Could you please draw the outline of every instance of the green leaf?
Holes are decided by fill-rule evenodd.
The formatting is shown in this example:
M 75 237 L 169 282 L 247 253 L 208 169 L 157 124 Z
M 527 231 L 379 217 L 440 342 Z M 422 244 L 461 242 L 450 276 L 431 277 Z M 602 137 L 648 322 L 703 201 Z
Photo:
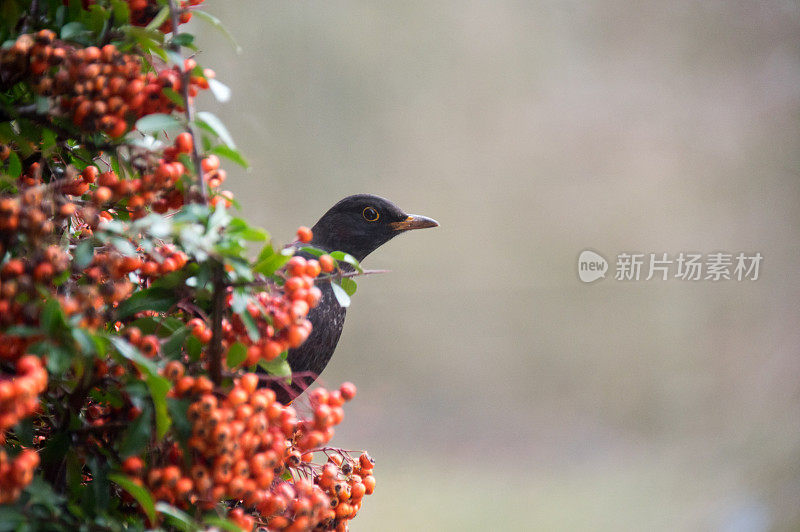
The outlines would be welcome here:
M 157 334 L 161 337 L 168 337 L 183 327 L 184 322 L 176 318 L 168 317 L 164 318 L 160 317 L 143 317 L 133 321 L 131 325 L 140 329 L 143 334 Z
M 214 147 L 210 152 L 226 158 L 241 166 L 245 168 L 249 168 L 250 167 L 249 163 L 239 151 L 229 147 L 225 145 L 219 145 Z
M 341 307 L 348 307 L 350 304 L 350 298 L 346 291 L 338 284 L 334 282 L 331 282 L 331 286 L 333 290 L 335 296 Z
M 173 428 L 183 442 L 187 441 L 192 436 L 192 425 L 187 416 L 187 412 L 192 400 L 190 399 L 183 399 L 167 398 L 167 404 L 168 410 L 173 421 Z
M 60 346 L 55 346 L 48 342 L 47 343 L 47 349 L 40 354 L 47 354 L 47 369 L 53 374 L 58 375 L 62 375 L 71 367 L 73 360 L 73 354 L 69 351 Z
M 8 163 L 8 175 L 16 179 L 20 177 L 22 170 L 22 166 L 21 161 L 18 155 L 15 151 L 11 151 L 9 156 Z
M 120 303 L 117 309 L 117 319 L 120 320 L 145 310 L 151 310 L 159 312 L 166 312 L 174 305 L 177 300 L 174 291 L 170 289 L 155 287 L 136 292 L 130 297 Z
M 55 133 L 51 130 L 47 128 L 42 129 L 42 151 L 45 156 L 50 156 L 52 151 L 56 144 L 57 138 Z
M 242 48 L 238 44 L 231 33 L 229 32 L 218 18 L 204 11 L 198 10 L 192 10 L 192 13 L 199 18 L 209 23 L 223 34 L 230 41 L 237 54 L 242 54 Z
M 192 335 L 188 335 L 186 339 L 186 349 L 192 361 L 197 361 L 200 357 L 202 349 L 202 345 L 199 339 Z
M 147 30 L 155 30 L 159 28 L 167 19 L 170 15 L 169 6 L 165 5 L 157 14 L 146 27 Z
M 45 447 L 40 452 L 42 465 L 46 468 L 48 465 L 59 464 L 68 451 L 72 448 L 71 437 L 68 432 L 57 432 L 54 434 L 50 433 L 44 442 Z
M 353 266 L 358 272 L 363 272 L 359 262 L 351 255 L 341 251 L 335 251 L 330 253 L 331 257 L 338 261 L 342 261 L 347 263 Z
M 257 364 L 270 374 L 280 377 L 286 377 L 290 379 L 292 371 L 288 361 L 281 357 L 269 361 L 261 360 Z
M 22 325 L 13 325 L 4 331 L 4 335 L 13 336 L 27 337 L 34 336 L 38 336 L 42 334 L 41 328 L 32 326 Z
M 154 362 L 140 353 L 139 350 L 124 339 L 116 336 L 111 336 L 109 339 L 117 351 L 125 358 L 136 364 L 140 369 L 145 371 L 148 375 L 148 376 L 157 375 L 158 369 Z
M 249 312 L 245 311 L 239 315 L 242 320 L 247 331 L 249 337 L 253 342 L 257 342 L 260 338 L 260 333 L 254 319 Z
M 18 439 L 20 444 L 24 446 L 29 447 L 33 445 L 33 418 L 24 418 L 18 422 L 14 430 L 14 433 Z
M 73 252 L 73 257 L 75 265 L 78 269 L 82 270 L 89 266 L 93 259 L 93 249 L 94 251 L 92 240 L 87 238 L 80 241 Z
M 51 299 L 46 302 L 44 307 L 40 316 L 40 323 L 42 328 L 49 336 L 54 337 L 68 328 L 61 308 L 59 302 L 55 299 Z
M 26 504 L 29 505 L 41 505 L 51 509 L 56 505 L 63 503 L 65 497 L 55 492 L 52 485 L 40 476 L 36 476 L 26 490 L 29 496 L 29 499 Z
M 171 43 L 175 45 L 190 47 L 194 41 L 194 35 L 187 33 L 179 33 L 172 36 Z
M 93 457 L 88 460 L 89 468 L 92 474 L 92 481 L 90 485 L 93 491 L 94 497 L 94 505 L 98 507 L 102 511 L 107 510 L 110 502 L 110 486 L 108 476 L 108 465 L 107 461 Z
M 115 25 L 121 25 L 125 24 L 129 21 L 130 17 L 130 13 L 129 4 L 124 0 L 111 0 L 111 4 L 113 15 Z
M 260 262 L 271 256 L 275 253 L 274 249 L 272 247 L 271 243 L 267 243 L 262 249 L 259 254 L 256 260 L 256 263 Z
M 37 96 L 35 99 L 36 112 L 41 115 L 47 114 L 50 108 L 49 99 L 43 96 Z
M 357 289 L 357 285 L 355 281 L 351 278 L 347 277 L 343 277 L 340 281 L 340 285 L 345 292 L 350 296 L 354 295 Z
M 247 347 L 240 342 L 235 342 L 228 350 L 226 363 L 229 368 L 235 368 L 239 366 L 247 357 Z
M 156 523 L 156 509 L 152 497 L 147 489 L 134 483 L 129 477 L 119 473 L 110 473 L 108 478 L 130 494 L 139 504 L 147 516 L 151 524 Z
M 248 225 L 246 221 L 240 218 L 233 218 L 229 223 L 227 229 L 230 234 L 237 237 L 248 241 L 261 242 L 267 241 L 269 238 L 269 234 L 262 229 L 254 227 Z
M 322 255 L 328 253 L 324 250 L 311 246 L 304 246 L 300 248 L 300 251 L 310 254 L 314 256 L 319 257 Z
M 211 527 L 215 527 L 230 532 L 241 532 L 241 528 L 233 522 L 212 514 L 207 516 L 203 520 L 203 524 Z
M 291 256 L 287 256 L 279 253 L 274 253 L 261 260 L 253 267 L 253 271 L 257 273 L 261 273 L 267 276 L 271 276 L 279 269 L 285 265 L 291 258 Z
M 121 254 L 129 257 L 133 257 L 137 255 L 135 246 L 128 240 L 124 238 L 117 237 L 110 240 L 112 244 Z
M 228 86 L 217 80 L 213 78 L 208 79 L 209 87 L 212 93 L 218 101 L 224 103 L 229 101 L 231 96 L 231 90 Z
M 182 348 L 187 337 L 190 333 L 184 326 L 174 332 L 162 345 L 161 352 L 166 359 L 176 359 L 180 356 Z
M 17 507 L 8 505 L 0 505 L 0 531 L 4 532 L 17 530 L 21 528 L 23 524 L 29 522 L 29 519 L 24 515 L 23 515 Z
M 168 87 L 162 87 L 162 93 L 173 103 L 180 106 L 184 105 L 183 97 L 175 90 Z
M 85 26 L 80 22 L 74 21 L 66 24 L 62 27 L 60 32 L 62 40 L 72 40 L 78 37 L 83 36 L 89 33 Z
M 150 375 L 146 381 L 154 405 L 156 424 L 156 437 L 159 439 L 163 438 L 171 424 L 171 419 L 168 412 L 166 400 L 166 396 L 170 389 L 170 383 L 166 378 L 156 375 Z
M 193 519 L 186 513 L 164 502 L 158 502 L 155 506 L 156 511 L 166 516 L 168 521 L 178 529 L 190 532 L 199 529 Z
M 119 450 L 120 457 L 125 458 L 131 456 L 137 456 L 142 454 L 145 450 L 151 439 L 152 423 L 152 408 L 150 404 L 146 403 L 141 403 L 141 413 L 133 421 L 129 423 L 120 443 Z
M 138 120 L 135 125 L 135 129 L 146 134 L 156 134 L 162 131 L 173 131 L 185 129 L 183 125 L 175 116 L 161 113 L 154 113 L 143 117 Z
M 197 113 L 198 124 L 205 129 L 218 136 L 221 141 L 231 148 L 235 149 L 236 148 L 234 140 L 221 120 L 212 113 L 205 111 L 201 111 Z
M 98 352 L 98 347 L 96 340 L 88 330 L 80 327 L 72 328 L 72 337 L 85 355 L 92 355 Z

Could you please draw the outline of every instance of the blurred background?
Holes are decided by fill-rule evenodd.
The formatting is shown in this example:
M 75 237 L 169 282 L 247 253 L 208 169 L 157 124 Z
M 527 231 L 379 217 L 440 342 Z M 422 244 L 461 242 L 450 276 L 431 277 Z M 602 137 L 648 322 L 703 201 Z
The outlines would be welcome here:
M 396 2 L 208 1 L 203 7 L 221 19 L 244 49 L 238 56 L 225 37 L 201 21 L 193 22 L 202 49 L 198 59 L 234 90 L 231 102 L 220 105 L 207 96 L 199 105 L 221 116 L 253 167 L 247 172 L 228 164 L 229 182 L 249 220 L 270 230 L 277 242 L 290 242 L 298 225 L 310 225 L 340 197 L 366 191 L 390 198 L 408 211 L 437 218 L 441 228 L 401 236 L 368 258 L 364 266 L 394 271 L 360 279 L 340 345 L 322 380 L 332 387 L 351 379 L 360 390 L 333 442 L 345 448 L 368 449 L 377 461 L 377 488 L 354 522 L 353 530 L 715 530 L 737 532 L 800 529 L 800 32 L 800 7 L 796 1 L 729 2 L 717 1 Z M 614 281 L 614 258 L 621 252 L 666 253 L 759 252 L 764 256 L 758 281 Z M 577 278 L 577 256 L 590 247 L 611 261 L 609 277 L 587 285 Z

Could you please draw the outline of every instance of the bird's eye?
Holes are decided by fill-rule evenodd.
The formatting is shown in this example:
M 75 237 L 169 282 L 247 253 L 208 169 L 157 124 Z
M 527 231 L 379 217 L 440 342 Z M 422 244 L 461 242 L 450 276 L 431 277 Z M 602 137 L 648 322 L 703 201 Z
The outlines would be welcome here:
M 372 207 L 368 207 L 363 208 L 362 215 L 365 220 L 369 222 L 376 222 L 379 218 L 379 214 L 377 210 Z

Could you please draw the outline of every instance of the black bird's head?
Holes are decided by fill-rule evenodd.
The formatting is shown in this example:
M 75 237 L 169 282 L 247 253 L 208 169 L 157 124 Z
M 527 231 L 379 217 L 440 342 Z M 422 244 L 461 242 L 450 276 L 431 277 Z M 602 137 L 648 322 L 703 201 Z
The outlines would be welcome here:
M 313 236 L 311 244 L 330 251 L 345 251 L 360 261 L 373 251 L 395 236 L 408 230 L 435 227 L 439 225 L 435 220 L 423 216 L 407 214 L 391 202 L 378 196 L 367 194 L 359 194 L 344 198 L 327 211 L 312 228 Z

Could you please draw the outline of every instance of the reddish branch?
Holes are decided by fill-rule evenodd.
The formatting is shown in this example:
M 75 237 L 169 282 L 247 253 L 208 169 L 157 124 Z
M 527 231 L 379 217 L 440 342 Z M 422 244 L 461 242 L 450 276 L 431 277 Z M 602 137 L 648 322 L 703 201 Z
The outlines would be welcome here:
M 226 286 L 224 282 L 224 272 L 222 263 L 218 261 L 213 261 L 212 268 L 213 293 L 212 298 L 212 338 L 209 348 L 209 374 L 215 385 L 220 385 L 222 378 L 222 323 L 225 299 Z M 198 147 L 198 138 L 194 126 L 194 108 L 190 101 L 189 90 L 191 71 L 185 69 L 185 64 L 178 65 L 182 77 L 181 88 L 181 94 L 184 104 L 187 131 L 192 135 L 192 159 L 196 175 L 201 204 L 208 204 L 208 199 Z M 168 0 L 172 26 L 173 38 L 178 35 L 179 22 L 179 11 L 174 0 Z M 170 46 L 176 52 L 180 53 L 180 45 L 174 42 Z M 191 194 L 191 186 L 187 191 L 187 195 Z M 194 199 L 187 196 L 187 201 Z

